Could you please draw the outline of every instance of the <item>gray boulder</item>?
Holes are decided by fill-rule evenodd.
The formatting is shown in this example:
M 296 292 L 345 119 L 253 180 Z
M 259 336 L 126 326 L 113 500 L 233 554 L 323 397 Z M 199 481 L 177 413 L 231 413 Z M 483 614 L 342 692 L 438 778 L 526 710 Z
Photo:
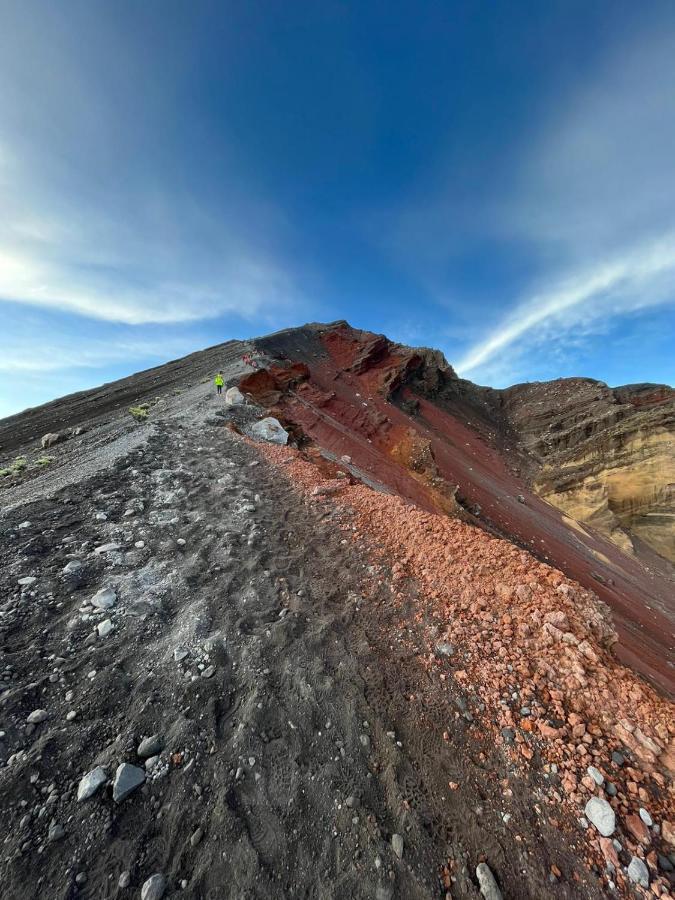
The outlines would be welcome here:
M 142 769 L 127 763 L 123 763 L 116 769 L 115 778 L 113 784 L 113 800 L 119 803 L 123 801 L 134 791 L 144 783 L 145 779 L 145 773 Z

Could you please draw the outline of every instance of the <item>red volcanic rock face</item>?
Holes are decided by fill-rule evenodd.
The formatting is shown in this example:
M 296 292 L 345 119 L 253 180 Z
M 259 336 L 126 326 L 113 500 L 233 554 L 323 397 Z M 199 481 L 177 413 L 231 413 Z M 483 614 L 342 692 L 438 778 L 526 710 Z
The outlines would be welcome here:
M 274 362 L 265 370 L 244 377 L 239 387 L 298 431 L 330 458 L 350 457 L 349 471 L 366 484 L 397 495 L 426 511 L 449 513 L 517 543 L 593 591 L 611 607 L 619 639 L 614 649 L 616 655 L 671 694 L 675 693 L 675 674 L 670 664 L 675 617 L 671 579 L 658 571 L 647 572 L 640 561 L 588 526 L 577 528 L 560 512 L 531 491 L 528 482 L 540 463 L 519 441 L 518 420 L 514 415 L 514 390 L 499 392 L 460 380 L 438 351 L 402 347 L 379 335 L 358 331 L 341 322 L 331 326 L 311 326 L 270 336 L 256 342 L 260 353 Z M 581 391 L 600 398 L 608 388 L 585 378 L 568 388 L 570 403 Z M 625 390 L 638 399 L 651 394 L 642 386 Z M 581 654 L 591 658 L 592 647 L 579 647 Z M 548 626 L 561 632 L 564 647 L 565 633 L 552 621 Z M 528 387 L 545 393 L 545 385 Z M 568 382 L 553 382 L 565 390 Z

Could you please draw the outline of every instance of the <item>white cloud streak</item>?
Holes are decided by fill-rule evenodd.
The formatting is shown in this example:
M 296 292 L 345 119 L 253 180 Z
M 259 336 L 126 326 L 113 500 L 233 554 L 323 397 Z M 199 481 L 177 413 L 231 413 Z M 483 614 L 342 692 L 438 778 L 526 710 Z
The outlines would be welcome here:
M 675 300 L 675 291 L 670 278 L 664 280 L 663 276 L 671 275 L 675 269 L 675 233 L 667 237 L 613 261 L 598 266 L 576 277 L 567 279 L 556 287 L 538 293 L 518 306 L 495 331 L 469 349 L 465 356 L 456 363 L 457 372 L 464 375 L 472 373 L 489 363 L 499 354 L 517 341 L 531 342 L 542 336 L 550 338 L 552 328 L 556 331 L 558 340 L 584 324 L 603 316 L 613 317 Z

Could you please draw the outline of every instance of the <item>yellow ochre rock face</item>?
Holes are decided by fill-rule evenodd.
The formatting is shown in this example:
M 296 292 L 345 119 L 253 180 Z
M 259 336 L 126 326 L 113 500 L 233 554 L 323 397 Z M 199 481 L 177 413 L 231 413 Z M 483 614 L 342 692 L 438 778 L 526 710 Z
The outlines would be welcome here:
M 666 386 L 639 385 L 613 389 L 588 379 L 567 379 L 562 381 L 518 386 L 505 393 L 514 392 L 507 402 L 507 413 L 511 423 L 519 432 L 523 445 L 537 461 L 532 485 L 540 495 L 571 518 L 591 526 L 606 535 L 626 552 L 637 553 L 653 551 L 675 564 L 675 391 Z

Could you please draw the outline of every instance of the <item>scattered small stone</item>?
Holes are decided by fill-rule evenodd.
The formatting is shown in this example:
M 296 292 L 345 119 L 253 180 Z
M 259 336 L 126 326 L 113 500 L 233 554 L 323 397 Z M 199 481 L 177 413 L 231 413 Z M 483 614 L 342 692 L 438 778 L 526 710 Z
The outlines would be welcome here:
M 201 677 L 205 679 L 209 679 L 214 675 L 216 670 L 214 666 L 210 665 L 204 669 L 201 673 Z
M 476 869 L 476 876 L 478 880 L 481 893 L 486 900 L 503 900 L 503 896 L 499 888 L 492 872 L 486 863 L 480 863 Z
M 584 811 L 587 818 L 603 836 L 609 837 L 614 833 L 615 827 L 615 815 L 614 811 L 608 802 L 602 798 L 596 797 L 592 797 L 587 803 Z
M 190 843 L 192 847 L 196 847 L 201 841 L 204 835 L 204 830 L 199 826 L 192 835 L 190 839 Z
M 106 771 L 100 766 L 98 766 L 83 777 L 79 784 L 77 794 L 77 801 L 80 802 L 87 799 L 95 794 L 106 781 L 107 777 Z
M 137 749 L 138 756 L 142 758 L 146 758 L 158 755 L 164 748 L 164 741 L 161 735 L 157 733 L 142 740 Z
M 645 888 L 649 887 L 649 872 L 647 867 L 643 860 L 636 856 L 633 856 L 627 870 L 628 877 L 633 882 Z
M 118 887 L 121 889 L 125 889 L 130 886 L 131 880 L 131 876 L 129 871 L 125 871 L 121 873 L 118 882 Z
M 94 553 L 98 555 L 109 552 L 119 550 L 121 547 L 120 543 L 110 542 L 95 548 Z
M 145 773 L 142 769 L 127 763 L 122 763 L 116 770 L 115 778 L 113 784 L 113 800 L 119 803 L 123 801 L 145 781 Z
M 161 900 L 166 890 L 166 879 L 163 874 L 157 873 L 148 878 L 142 886 L 141 895 L 141 900 Z
M 396 833 L 391 836 L 391 842 L 392 848 L 394 852 L 398 859 L 402 859 L 404 851 L 404 843 L 403 838 L 400 834 Z

